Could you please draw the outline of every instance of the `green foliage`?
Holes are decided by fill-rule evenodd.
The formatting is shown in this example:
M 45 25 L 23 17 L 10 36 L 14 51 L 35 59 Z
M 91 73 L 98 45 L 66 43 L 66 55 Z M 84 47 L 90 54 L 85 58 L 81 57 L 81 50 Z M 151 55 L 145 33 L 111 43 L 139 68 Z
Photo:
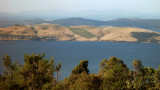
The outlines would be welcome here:
M 74 75 L 81 74 L 83 72 L 87 73 L 88 74 L 89 73 L 89 69 L 87 68 L 88 66 L 88 61 L 86 60 L 81 60 L 79 64 L 80 65 L 78 65 L 72 70 L 72 74 L 76 74 Z
M 94 75 L 95 74 L 88 75 L 84 73 L 83 73 L 79 75 L 78 76 L 78 77 L 74 84 L 71 86 L 70 87 L 71 89 L 75 89 L 78 90 L 76 89 L 83 90 L 97 90 L 100 86 L 101 82 L 98 76 Z
M 56 77 L 57 75 L 57 83 L 58 85 L 59 75 L 59 71 L 62 65 L 60 62 L 55 68 L 55 70 L 57 74 Z
M 137 72 L 138 73 L 143 67 L 141 63 L 141 61 L 135 59 L 132 63 L 132 64 L 134 68 L 136 73 Z
M 77 28 L 73 28 L 69 27 L 70 30 L 74 33 L 83 37 L 90 38 L 97 37 L 95 35 L 83 29 Z
M 53 74 L 55 71 L 55 67 L 53 58 L 51 58 L 49 62 L 47 59 L 42 59 L 44 58 L 44 54 L 42 55 L 38 54 L 38 55 L 33 54 L 31 55 L 25 55 L 24 60 L 24 65 L 23 65 L 16 63 L 12 64 L 11 62 L 11 58 L 7 55 L 6 56 L 2 58 L 3 62 L 3 64 L 7 69 L 8 71 L 5 72 L 3 76 L 2 74 L 1 80 L 2 82 L 0 84 L 0 89 L 27 89 L 31 90 L 36 89 L 47 89 L 51 88 L 50 89 L 54 86 L 55 80 L 53 76 Z M 60 70 L 61 67 L 58 66 L 58 70 Z M 61 65 L 60 63 L 59 65 Z
M 127 86 L 125 85 L 127 85 L 126 82 L 128 80 L 129 74 L 129 70 L 122 60 L 119 59 L 115 57 L 111 57 L 110 59 L 106 61 L 107 60 L 104 60 L 100 63 L 106 63 L 102 65 L 104 66 L 103 67 L 100 71 L 99 74 L 102 78 L 102 81 L 101 88 L 106 90 L 107 89 L 126 89 Z
M 128 84 L 130 88 L 137 89 L 141 90 L 144 89 L 158 90 L 160 86 L 160 77 L 159 79 L 160 75 L 159 77 L 160 74 L 158 70 L 159 69 L 155 69 L 148 67 L 142 67 L 144 66 L 140 63 L 142 62 L 138 60 L 134 60 L 132 63 L 133 67 L 134 67 L 135 71 L 130 74 L 132 74 L 132 78 L 131 78 L 129 83 Z
M 95 74 L 91 74 L 89 75 L 84 72 L 83 73 L 76 75 L 71 75 L 66 79 L 57 85 L 59 86 L 55 87 L 59 90 L 69 90 L 67 89 L 72 90 L 98 90 L 100 86 L 101 82 L 100 78 Z
M 44 58 L 44 54 L 42 55 L 38 54 L 38 55 L 33 54 L 31 55 L 25 55 L 24 60 L 24 65 L 19 64 L 16 62 L 12 64 L 11 59 L 11 57 L 7 55 L 6 56 L 2 58 L 3 64 L 6 68 L 7 71 L 4 71 L 4 75 L 0 75 L 0 90 L 13 90 L 17 89 L 38 90 L 51 90 L 49 89 L 56 90 L 122 90 L 149 90 L 159 90 L 160 88 L 160 65 L 158 69 L 154 69 L 149 67 L 145 67 L 142 65 L 140 60 L 134 60 L 132 63 L 134 70 L 129 70 L 122 60 L 116 57 L 112 57 L 107 60 L 107 59 L 102 60 L 100 64 L 100 70 L 98 74 L 89 74 L 88 65 L 88 61 L 86 60 L 81 60 L 79 64 L 72 71 L 70 76 L 59 82 L 58 80 L 59 74 L 62 64 L 60 63 L 56 66 L 55 66 L 53 58 L 52 57 L 49 61 L 46 59 L 42 59 Z M 53 76 L 55 72 L 57 77 L 56 80 Z
M 11 57 L 7 55 L 6 56 L 2 58 L 3 64 L 7 69 L 8 71 L 10 69 L 11 65 Z
M 104 68 L 106 64 L 107 60 L 108 59 L 103 59 L 102 62 L 101 61 L 99 67 L 102 68 Z

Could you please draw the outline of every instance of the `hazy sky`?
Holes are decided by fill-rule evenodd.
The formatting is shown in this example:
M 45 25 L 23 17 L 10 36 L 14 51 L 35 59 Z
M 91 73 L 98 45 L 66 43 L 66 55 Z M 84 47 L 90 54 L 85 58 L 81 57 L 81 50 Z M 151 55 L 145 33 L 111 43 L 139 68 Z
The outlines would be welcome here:
M 91 10 L 107 10 L 120 9 L 130 11 L 147 12 L 160 12 L 160 0 L 0 0 L 0 12 L 19 12 L 23 11 L 40 10 L 57 9 L 67 10 L 68 11 Z

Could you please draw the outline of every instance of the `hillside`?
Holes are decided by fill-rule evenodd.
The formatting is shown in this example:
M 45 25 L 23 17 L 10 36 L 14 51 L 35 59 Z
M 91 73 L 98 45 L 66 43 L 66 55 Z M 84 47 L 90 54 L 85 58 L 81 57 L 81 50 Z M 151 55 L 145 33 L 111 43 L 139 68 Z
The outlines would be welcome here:
M 65 19 L 51 20 L 35 19 L 26 20 L 20 21 L 0 21 L 0 27 L 4 27 L 11 26 L 16 24 L 25 25 L 31 25 L 42 24 L 46 23 L 51 24 L 56 24 L 64 26 L 75 26 L 86 25 L 90 25 L 104 27 L 108 26 L 121 27 L 128 27 L 141 28 L 151 30 L 160 30 L 160 19 L 127 19 L 125 18 L 112 20 L 106 21 L 101 21 L 89 19 L 79 18 L 67 18 Z
M 27 26 L 22 25 L 18 25 L 7 27 L 1 27 L 0 30 L 0 40 L 42 40 L 46 41 L 50 40 L 61 41 L 107 41 L 124 42 L 131 42 L 150 43 L 160 43 L 160 33 L 155 32 L 144 29 L 127 27 L 100 27 L 84 25 L 78 26 L 62 26 L 54 24 L 44 24 L 42 25 L 25 25 Z
M 88 19 L 78 18 L 66 18 L 68 19 L 63 19 L 51 21 L 44 22 L 46 23 L 55 24 L 66 26 L 73 26 L 86 25 L 101 26 L 109 26 L 124 27 L 133 27 L 146 29 L 153 30 L 160 30 L 160 19 L 125 19 L 125 18 L 113 20 L 105 21 L 101 21 Z
M 103 25 L 103 22 L 101 21 L 93 20 L 89 19 L 77 18 L 65 18 L 67 19 L 62 19 L 50 21 L 49 21 L 45 23 L 56 24 L 66 26 L 73 26 L 86 25 L 90 25 L 99 26 Z
M 109 26 L 124 27 L 133 27 L 146 29 L 153 30 L 160 30 L 160 19 L 127 19 L 125 18 L 113 20 L 105 21 L 101 21 L 88 19 L 78 18 L 68 18 L 64 19 L 49 21 L 44 21 L 44 23 L 55 24 L 66 26 L 73 26 L 86 25 L 101 26 Z M 31 23 L 33 22 L 28 22 Z M 41 22 L 37 23 L 38 24 Z
M 113 26 L 124 27 L 136 27 L 145 29 L 154 30 L 160 30 L 160 19 L 128 19 L 122 18 L 124 19 L 118 19 L 109 21 L 105 21 L 103 25 Z

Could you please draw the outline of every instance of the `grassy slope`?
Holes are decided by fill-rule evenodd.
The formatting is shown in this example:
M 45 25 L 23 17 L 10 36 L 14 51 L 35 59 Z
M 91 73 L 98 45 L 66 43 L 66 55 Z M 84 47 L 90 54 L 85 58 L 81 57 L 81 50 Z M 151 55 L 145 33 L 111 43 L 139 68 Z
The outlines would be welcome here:
M 140 32 L 132 32 L 131 35 L 139 40 L 137 41 L 140 42 L 147 42 L 149 40 L 151 41 L 149 42 L 156 43 L 160 41 L 155 39 L 152 39 L 157 37 L 160 36 L 160 34 L 156 33 Z
M 136 42 L 153 43 L 160 43 L 160 37 L 159 33 L 158 33 L 144 29 L 127 27 L 105 27 L 101 28 L 97 27 L 84 25 L 80 26 L 69 26 L 69 27 L 51 24 L 46 24 L 48 25 L 31 25 L 25 26 L 21 25 L 2 28 L 0 26 L 0 40 L 49 40 L 68 41 L 74 40 L 79 41 L 119 41 L 132 42 Z
M 83 29 L 77 28 L 73 28 L 69 27 L 70 30 L 75 34 L 79 35 L 83 37 L 90 38 L 97 37 L 95 35 Z

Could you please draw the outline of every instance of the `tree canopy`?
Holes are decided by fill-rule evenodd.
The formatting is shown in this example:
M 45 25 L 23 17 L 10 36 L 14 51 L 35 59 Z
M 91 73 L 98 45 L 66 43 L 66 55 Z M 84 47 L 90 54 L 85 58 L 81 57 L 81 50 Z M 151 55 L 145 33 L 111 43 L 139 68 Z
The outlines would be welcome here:
M 18 64 L 19 63 L 14 63 L 12 64 L 10 56 L 7 55 L 1 59 L 3 60 L 3 65 L 6 67 L 7 71 L 6 70 L 3 76 L 2 74 L 1 80 L 2 82 L 0 83 L 2 87 L 0 87 L 0 88 L 9 89 L 27 89 L 31 90 L 36 89 L 48 88 L 52 88 L 55 83 L 55 79 L 53 75 L 54 75 L 55 70 L 55 66 L 53 58 L 49 59 L 51 60 L 44 59 L 45 54 L 41 55 L 39 54 L 37 55 L 33 54 L 31 55 L 25 55 L 24 58 L 24 65 Z M 60 67 L 59 68 L 60 70 Z
M 44 54 L 33 54 L 29 55 L 25 55 L 24 58 L 24 63 L 23 65 L 16 62 L 12 63 L 12 61 L 11 57 L 7 55 L 4 57 L 2 57 L 3 65 L 5 66 L 6 70 L 1 76 L 0 74 L 0 90 L 15 90 L 19 89 L 24 90 L 22 89 L 33 90 L 51 90 L 49 89 L 56 90 L 111 90 L 118 90 L 122 89 L 127 90 L 143 90 L 147 89 L 154 90 L 159 90 L 160 88 L 160 65 L 158 69 L 154 69 L 150 67 L 145 67 L 143 66 L 141 61 L 139 60 L 134 60 L 132 63 L 134 70 L 130 70 L 124 62 L 120 59 L 116 57 L 112 57 L 108 59 L 104 59 L 100 64 L 100 69 L 98 73 L 96 74 L 89 73 L 88 64 L 88 60 L 81 60 L 77 66 L 72 70 L 70 75 L 69 76 L 69 77 L 62 79 L 64 80 L 59 81 L 58 76 L 59 78 L 59 72 L 61 69 L 62 65 L 61 63 L 55 64 L 53 59 L 52 57 L 49 61 L 48 59 L 44 59 Z M 56 78 L 54 77 L 55 72 L 56 74 Z

